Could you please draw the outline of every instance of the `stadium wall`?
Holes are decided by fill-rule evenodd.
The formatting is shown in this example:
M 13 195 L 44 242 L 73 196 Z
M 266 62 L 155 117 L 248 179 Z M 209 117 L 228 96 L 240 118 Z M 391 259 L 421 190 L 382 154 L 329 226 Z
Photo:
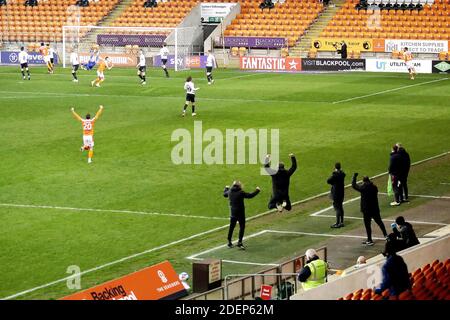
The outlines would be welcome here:
M 371 263 L 366 266 L 353 272 L 338 278 L 338 279 L 311 290 L 293 295 L 290 299 L 293 300 L 335 300 L 359 289 L 372 288 L 378 286 L 381 282 L 381 268 L 386 260 L 382 257 Z M 408 267 L 408 271 L 411 272 L 436 259 L 445 260 L 450 257 L 450 236 L 449 227 L 444 227 L 446 235 L 442 236 L 401 252 L 399 255 L 403 257 Z
M 227 25 L 228 27 L 236 17 L 241 11 L 241 8 L 240 3 L 237 3 L 231 10 L 230 12 L 215 29 L 210 35 L 210 36 L 205 39 L 204 44 L 204 49 L 206 53 L 208 50 L 212 50 L 214 46 L 214 41 L 217 37 L 221 37 L 222 35 L 222 30 L 226 29 Z

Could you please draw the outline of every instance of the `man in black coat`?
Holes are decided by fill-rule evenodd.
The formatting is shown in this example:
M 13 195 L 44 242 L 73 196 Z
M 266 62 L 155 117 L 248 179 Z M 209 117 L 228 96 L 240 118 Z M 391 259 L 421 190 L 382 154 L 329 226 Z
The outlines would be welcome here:
M 404 216 L 400 216 L 395 219 L 395 224 L 392 224 L 393 230 L 394 235 L 395 234 L 396 238 L 403 242 L 404 246 L 404 248 L 408 248 L 418 244 L 420 243 L 411 224 L 405 221 Z
M 398 151 L 398 146 L 394 145 L 391 152 L 389 166 L 388 171 L 391 176 L 393 192 L 394 192 L 394 202 L 389 203 L 392 206 L 399 206 L 403 200 L 403 193 L 402 186 L 400 178 L 402 174 L 402 160 L 401 155 Z
M 336 212 L 336 223 L 331 226 L 331 228 L 339 228 L 344 226 L 344 211 L 343 206 L 345 185 L 344 180 L 346 175 L 341 169 L 341 165 L 338 161 L 335 165 L 335 169 L 332 174 L 330 178 L 328 178 L 327 183 L 331 185 L 331 198 L 333 201 L 333 206 Z
M 285 209 L 290 211 L 292 207 L 289 196 L 289 192 L 290 178 L 297 168 L 297 162 L 295 156 L 291 152 L 290 156 L 292 165 L 290 169 L 286 170 L 283 162 L 280 162 L 278 166 L 278 170 L 273 170 L 270 166 L 270 155 L 266 155 L 265 163 L 264 167 L 267 172 L 272 178 L 272 195 L 267 208 L 272 209 L 277 208 L 280 213 Z
M 378 200 L 378 190 L 377 186 L 370 181 L 369 177 L 365 176 L 362 184 L 357 184 L 356 180 L 359 173 L 354 173 L 352 181 L 352 187 L 357 191 L 361 193 L 361 200 L 360 209 L 363 214 L 364 222 L 366 230 L 367 236 L 367 240 L 362 243 L 371 247 L 374 244 L 372 240 L 371 220 L 373 219 L 378 225 L 383 233 L 384 237 L 387 237 L 386 229 L 381 218 Z
M 403 146 L 399 143 L 395 144 L 398 148 L 398 152 L 400 159 L 400 166 L 399 179 L 401 187 L 402 193 L 402 201 L 405 202 L 409 202 L 408 197 L 408 188 L 407 181 L 411 165 L 411 162 L 410 157 L 408 153 Z
M 345 42 L 343 40 L 341 43 L 341 48 L 337 50 L 338 54 L 340 54 L 342 59 L 347 59 L 347 46 Z
M 226 186 L 224 190 L 223 196 L 229 199 L 230 211 L 230 223 L 228 235 L 228 247 L 233 248 L 232 239 L 233 232 L 237 222 L 239 222 L 239 238 L 237 246 L 241 249 L 245 251 L 245 247 L 242 243 L 245 229 L 245 210 L 244 199 L 249 199 L 254 197 L 260 192 L 260 188 L 258 186 L 253 193 L 247 193 L 242 189 L 242 185 L 240 181 L 234 181 L 232 187 Z

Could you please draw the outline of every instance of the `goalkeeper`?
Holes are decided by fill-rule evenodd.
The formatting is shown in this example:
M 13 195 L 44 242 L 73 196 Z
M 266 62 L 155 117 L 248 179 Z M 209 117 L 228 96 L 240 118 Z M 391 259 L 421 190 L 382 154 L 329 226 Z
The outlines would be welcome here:
M 95 50 L 91 51 L 91 55 L 87 64 L 82 64 L 82 66 L 81 66 L 83 70 L 92 70 L 98 62 L 99 60 L 99 51 L 94 49 Z

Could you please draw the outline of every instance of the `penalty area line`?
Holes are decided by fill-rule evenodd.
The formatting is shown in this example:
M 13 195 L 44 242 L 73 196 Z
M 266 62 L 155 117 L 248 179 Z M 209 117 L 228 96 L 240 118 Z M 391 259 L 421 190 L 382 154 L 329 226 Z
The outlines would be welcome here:
M 410 88 L 419 86 L 432 83 L 448 80 L 450 78 L 444 78 L 440 79 L 429 81 L 419 83 L 411 85 L 404 86 L 386 90 L 365 95 L 359 96 L 354 97 L 342 100 L 332 102 L 332 104 L 337 104 L 356 100 L 374 96 L 392 92 Z

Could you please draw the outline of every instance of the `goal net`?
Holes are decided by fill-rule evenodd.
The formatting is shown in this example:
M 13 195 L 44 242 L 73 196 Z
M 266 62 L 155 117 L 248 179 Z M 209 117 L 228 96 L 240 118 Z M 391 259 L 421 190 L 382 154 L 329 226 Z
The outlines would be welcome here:
M 146 64 L 160 65 L 161 61 L 159 52 L 164 43 L 169 51 L 167 66 L 178 71 L 189 69 L 191 55 L 192 57 L 195 40 L 199 32 L 198 27 L 174 28 L 142 27 L 111 27 L 89 26 L 75 26 L 71 25 L 62 27 L 62 59 L 63 67 L 70 66 L 70 56 L 71 52 L 76 51 L 80 59 L 80 63 L 86 63 L 94 53 L 99 52 L 100 57 L 109 56 L 115 66 L 136 66 L 139 50 L 143 49 L 145 57 L 152 59 Z

